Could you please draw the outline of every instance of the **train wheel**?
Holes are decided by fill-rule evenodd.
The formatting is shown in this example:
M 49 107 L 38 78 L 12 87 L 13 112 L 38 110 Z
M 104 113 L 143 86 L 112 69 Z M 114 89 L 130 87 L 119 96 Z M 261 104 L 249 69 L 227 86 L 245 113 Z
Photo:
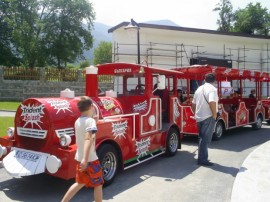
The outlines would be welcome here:
M 166 148 L 166 155 L 168 156 L 172 156 L 176 154 L 178 148 L 179 142 L 179 133 L 176 129 L 172 128 L 171 128 L 168 133 L 167 137 Z
M 224 129 L 223 125 L 221 121 L 218 121 L 216 124 L 212 139 L 215 140 L 220 140 L 222 137 L 224 133 Z
M 102 145 L 101 145 L 97 152 L 97 154 L 98 156 L 103 170 L 104 186 L 106 186 L 112 183 L 117 173 L 118 169 L 118 161 L 119 163 L 118 156 L 116 150 L 112 145 L 108 144 L 104 144 Z
M 261 115 L 259 115 L 258 114 L 256 123 L 252 124 L 252 128 L 256 130 L 260 129 L 262 126 L 262 124 L 263 120 Z

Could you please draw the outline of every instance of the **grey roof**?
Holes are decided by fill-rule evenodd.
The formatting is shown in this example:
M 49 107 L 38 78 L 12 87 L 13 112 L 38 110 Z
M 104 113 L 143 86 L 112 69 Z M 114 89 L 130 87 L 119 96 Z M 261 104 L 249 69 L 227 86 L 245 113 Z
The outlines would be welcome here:
M 234 32 L 226 32 L 213 30 L 203 29 L 191 28 L 176 26 L 162 25 L 143 23 L 138 23 L 139 27 L 144 28 L 160 29 L 169 30 L 179 31 L 186 32 L 193 32 L 211 34 L 222 35 L 233 36 L 246 37 L 253 38 L 266 39 L 270 39 L 270 36 L 256 35 L 252 35 L 244 33 Z M 123 22 L 113 27 L 108 30 L 108 33 L 111 33 L 119 28 L 127 26 L 130 23 L 128 22 Z

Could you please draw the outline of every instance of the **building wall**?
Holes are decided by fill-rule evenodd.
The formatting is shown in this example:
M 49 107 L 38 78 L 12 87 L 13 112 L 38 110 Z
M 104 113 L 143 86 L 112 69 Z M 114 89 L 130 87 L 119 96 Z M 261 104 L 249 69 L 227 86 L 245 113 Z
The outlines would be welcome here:
M 244 36 L 238 36 L 196 32 L 160 29 L 141 27 L 140 30 L 140 43 L 141 61 L 147 61 L 149 65 L 166 68 L 185 66 L 189 66 L 189 59 L 197 56 L 221 59 L 231 59 L 233 68 L 239 68 L 263 71 L 270 71 L 270 38 L 259 38 Z M 137 43 L 136 32 L 133 36 L 128 34 L 124 27 L 120 27 L 113 31 L 113 38 L 114 46 L 113 50 L 114 56 L 114 61 L 137 63 Z

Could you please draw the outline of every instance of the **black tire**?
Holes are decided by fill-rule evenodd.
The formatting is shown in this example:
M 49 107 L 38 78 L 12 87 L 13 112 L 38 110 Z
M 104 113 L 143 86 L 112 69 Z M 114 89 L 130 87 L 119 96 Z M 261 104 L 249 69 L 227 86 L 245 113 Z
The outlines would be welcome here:
M 256 123 L 252 124 L 252 128 L 255 130 L 257 130 L 261 128 L 262 126 L 262 124 L 263 120 L 261 115 L 258 115 L 257 118 Z
M 216 140 L 220 140 L 222 137 L 224 133 L 224 127 L 221 121 L 218 121 L 215 126 L 215 128 L 212 139 L 218 141 Z
M 268 120 L 266 121 L 269 126 L 270 124 L 270 120 Z
M 169 156 L 174 156 L 176 154 L 179 144 L 179 133 L 176 129 L 172 128 L 171 128 L 168 133 L 166 141 L 166 155 Z
M 118 156 L 116 150 L 112 145 L 108 144 L 103 144 L 98 148 L 97 153 L 98 156 L 103 170 L 104 186 L 107 186 L 112 183 L 116 175 L 118 170 L 119 164 Z

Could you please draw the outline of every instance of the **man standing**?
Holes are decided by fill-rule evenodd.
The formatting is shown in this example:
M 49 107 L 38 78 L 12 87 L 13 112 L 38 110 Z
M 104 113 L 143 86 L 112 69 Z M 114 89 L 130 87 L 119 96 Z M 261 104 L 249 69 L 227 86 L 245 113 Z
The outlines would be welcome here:
M 215 165 L 208 160 L 208 145 L 210 144 L 214 130 L 215 122 L 217 115 L 217 107 L 218 99 L 217 90 L 214 86 L 215 79 L 215 75 L 213 73 L 205 74 L 205 84 L 199 87 L 196 91 L 193 98 L 192 103 L 192 109 L 194 113 L 198 128 L 199 132 L 198 158 L 198 165 L 209 166 Z

